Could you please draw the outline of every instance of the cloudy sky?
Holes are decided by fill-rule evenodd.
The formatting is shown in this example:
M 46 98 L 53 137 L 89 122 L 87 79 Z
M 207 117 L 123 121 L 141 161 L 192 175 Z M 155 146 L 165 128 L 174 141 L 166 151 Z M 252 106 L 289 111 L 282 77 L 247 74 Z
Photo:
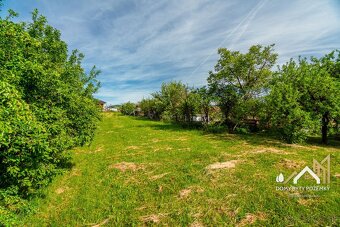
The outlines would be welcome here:
M 290 58 L 300 56 L 320 56 L 335 49 L 340 49 L 340 0 L 166 0 L 56 0 L 52 1 L 44 0 L 5 0 L 3 12 L 10 8 L 19 13 L 18 21 L 29 21 L 32 10 L 37 7 L 41 13 L 46 16 L 50 24 L 62 31 L 62 37 L 69 45 L 69 49 L 78 49 L 85 54 L 84 67 L 88 70 L 95 64 L 103 73 L 99 76 L 102 86 L 96 97 L 113 104 L 129 101 L 137 101 L 153 92 L 158 90 L 162 82 L 174 80 L 181 81 L 191 86 L 200 86 L 205 84 L 209 69 L 212 70 L 217 60 L 217 48 L 224 47 L 245 52 L 252 44 L 259 44 L 266 45 L 275 43 L 275 49 L 279 56 L 278 64 L 282 64 Z

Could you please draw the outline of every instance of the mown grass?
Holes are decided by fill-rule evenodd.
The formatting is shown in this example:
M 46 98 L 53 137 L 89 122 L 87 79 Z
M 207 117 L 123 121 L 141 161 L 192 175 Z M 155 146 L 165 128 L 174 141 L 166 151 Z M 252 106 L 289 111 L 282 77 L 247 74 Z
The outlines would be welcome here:
M 251 135 L 211 134 L 198 130 L 187 130 L 175 125 L 123 116 L 112 113 L 106 113 L 96 135 L 94 142 L 88 147 L 76 149 L 73 154 L 74 166 L 70 172 L 57 178 L 44 192 L 46 198 L 36 198 L 32 202 L 36 208 L 34 213 L 23 217 L 23 224 L 30 226 L 89 226 L 98 224 L 103 226 L 152 225 L 188 226 L 247 225 L 299 226 L 310 225 L 320 226 L 331 225 L 339 225 L 339 209 L 340 205 L 339 178 L 334 176 L 340 172 L 339 157 L 339 147 L 333 146 L 305 145 L 289 145 L 261 136 Z M 331 182 L 329 191 L 292 193 L 284 191 L 276 191 L 276 186 L 282 186 L 274 180 L 280 172 L 287 176 L 307 165 L 311 166 L 313 158 L 321 161 L 327 154 L 331 154 Z M 218 162 L 226 162 L 231 160 L 237 160 L 235 167 L 224 169 L 210 170 L 205 167 Z M 300 183 L 316 185 L 313 180 L 307 178 Z M 124 162 L 126 170 L 120 170 Z

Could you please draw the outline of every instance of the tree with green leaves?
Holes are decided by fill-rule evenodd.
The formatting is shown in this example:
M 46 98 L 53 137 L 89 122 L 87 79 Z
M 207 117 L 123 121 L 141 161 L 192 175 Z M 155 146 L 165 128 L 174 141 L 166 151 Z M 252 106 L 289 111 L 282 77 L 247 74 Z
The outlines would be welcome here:
M 131 102 L 127 102 L 127 103 L 122 104 L 120 108 L 121 113 L 125 114 L 123 115 L 127 115 L 134 116 L 135 114 L 136 108 L 136 104 L 135 104 Z
M 66 43 L 62 41 L 60 32 L 48 24 L 46 18 L 41 16 L 36 9 L 32 14 L 32 23 L 16 23 L 10 20 L 16 14 L 12 12 L 4 19 L 0 18 L 0 132 L 0 168 L 1 172 L 0 181 L 0 190 L 10 191 L 12 195 L 28 196 L 33 193 L 39 188 L 47 184 L 65 165 L 68 159 L 67 151 L 76 146 L 84 145 L 92 140 L 97 123 L 100 117 L 100 111 L 93 95 L 99 88 L 99 83 L 96 78 L 100 72 L 94 67 L 88 75 L 80 64 L 84 56 L 75 50 L 69 56 Z
M 193 89 L 186 89 L 185 95 L 183 98 L 183 102 L 180 108 L 181 112 L 181 119 L 182 121 L 191 123 L 193 121 L 193 117 L 198 113 L 199 113 L 200 102 L 200 98 L 199 94 L 194 92 Z
M 239 124 L 242 120 L 250 115 L 250 111 L 249 109 L 252 105 L 246 103 L 248 102 L 252 103 L 252 100 L 260 97 L 265 94 L 268 83 L 270 81 L 272 74 L 271 68 L 275 63 L 277 58 L 277 54 L 273 53 L 273 45 L 264 47 L 260 45 L 256 45 L 250 47 L 248 52 L 244 54 L 238 51 L 232 51 L 225 48 L 221 48 L 217 51 L 220 56 L 214 71 L 209 73 L 208 82 L 209 88 L 211 92 L 224 114 L 226 124 L 232 129 Z
M 155 119 L 159 120 L 161 117 L 162 111 L 162 107 L 158 105 L 157 104 L 157 100 L 154 98 L 143 98 L 140 102 L 139 104 L 144 116 L 149 118 L 151 119 Z
M 202 86 L 204 87 L 199 88 L 193 91 L 199 96 L 197 96 L 198 106 L 198 112 L 202 113 L 204 116 L 203 115 L 203 120 L 205 123 L 209 123 L 210 121 L 210 114 L 212 106 L 212 102 L 214 101 L 214 98 L 206 86 Z
M 339 80 L 336 75 L 332 74 L 329 65 L 336 64 L 327 54 L 325 57 L 319 59 L 313 58 L 309 62 L 306 58 L 301 58 L 296 62 L 291 60 L 280 68 L 274 79 L 270 94 L 267 98 L 269 107 L 268 111 L 271 115 L 272 125 L 281 130 L 281 133 L 288 142 L 300 142 L 305 140 L 307 136 L 311 134 L 318 129 L 321 129 L 322 143 L 327 143 L 330 124 L 339 116 L 340 98 Z
M 319 67 L 327 71 L 330 77 L 332 77 L 332 80 L 334 84 L 336 91 L 340 91 L 340 50 L 336 50 L 327 54 L 323 57 L 319 59 L 312 57 L 312 62 Z M 332 100 L 333 106 L 330 112 L 331 116 L 324 115 L 322 122 L 323 122 L 323 130 L 322 128 L 323 134 L 322 132 L 323 138 L 323 142 L 327 144 L 327 137 L 328 127 L 329 127 L 333 126 L 329 123 L 335 122 L 334 128 L 336 133 L 339 133 L 340 121 L 340 95 L 337 94 L 333 95 L 333 102 Z
M 156 105 L 158 105 L 161 110 L 162 114 L 162 118 L 166 120 L 173 120 L 177 122 L 179 122 L 181 118 L 181 107 L 184 101 L 187 94 L 187 86 L 183 84 L 180 82 L 173 81 L 168 83 L 163 83 L 160 91 L 153 94 L 152 95 L 156 100 Z

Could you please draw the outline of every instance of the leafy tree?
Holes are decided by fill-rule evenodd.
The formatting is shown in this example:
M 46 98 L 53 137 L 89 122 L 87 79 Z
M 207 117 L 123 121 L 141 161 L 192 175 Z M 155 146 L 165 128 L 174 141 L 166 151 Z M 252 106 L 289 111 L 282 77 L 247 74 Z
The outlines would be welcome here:
M 16 14 L 10 13 L 9 17 L 0 20 L 0 116 L 1 120 L 0 127 L 0 167 L 1 171 L 0 190 L 6 190 L 21 196 L 28 196 L 37 189 L 47 184 L 65 165 L 68 157 L 66 151 L 76 146 L 83 145 L 92 140 L 100 112 L 97 104 L 92 94 L 98 90 L 99 82 L 95 79 L 99 72 L 95 67 L 87 75 L 81 65 L 83 55 L 74 50 L 69 57 L 66 43 L 61 40 L 59 31 L 47 24 L 47 20 L 35 10 L 32 14 L 33 21 L 29 23 L 13 23 L 10 18 Z
M 309 63 L 306 58 L 300 59 L 296 62 L 292 60 L 282 67 L 275 78 L 270 95 L 268 97 L 270 108 L 268 111 L 272 113 L 273 125 L 280 128 L 285 131 L 284 135 L 286 140 L 290 142 L 295 142 L 294 136 L 299 138 L 297 142 L 305 139 L 308 134 L 310 135 L 317 128 L 321 128 L 322 142 L 327 144 L 327 138 L 330 122 L 339 116 L 340 100 L 339 80 L 330 74 L 330 69 L 324 65 L 327 57 L 319 59 L 313 58 Z
M 141 103 L 140 101 L 140 106 L 142 113 L 143 111 L 144 116 L 149 118 L 152 119 L 157 119 L 159 120 L 162 113 L 159 108 L 159 107 L 156 102 L 157 102 L 157 100 L 153 98 L 145 98 L 147 99 L 142 99 Z
M 180 121 L 181 115 L 181 107 L 187 94 L 187 87 L 183 84 L 180 82 L 173 81 L 175 82 L 164 83 L 162 84 L 161 89 L 160 91 L 153 94 L 152 93 L 153 96 L 156 100 L 156 104 L 158 108 L 162 114 L 162 118 L 164 119 L 175 120 L 176 122 Z
M 313 130 L 312 124 L 313 124 L 310 113 L 306 112 L 301 106 L 299 102 L 301 98 L 301 94 L 292 85 L 293 79 L 289 77 L 295 75 L 288 72 L 296 67 L 292 64 L 283 66 L 280 74 L 278 74 L 273 83 L 270 94 L 266 97 L 266 101 L 267 107 L 266 111 L 269 116 L 271 128 L 280 133 L 283 139 L 290 143 L 294 143 L 303 142 L 307 137 Z
M 134 103 L 128 102 L 123 104 L 122 104 L 120 108 L 120 111 L 125 115 L 131 115 L 129 116 L 135 115 L 136 105 Z
M 198 93 L 193 92 L 193 90 L 186 89 L 185 96 L 183 99 L 183 102 L 180 108 L 181 112 L 181 119 L 186 122 L 192 122 L 193 118 L 194 115 L 199 112 L 200 102 L 200 97 Z
M 277 54 L 273 53 L 273 45 L 262 47 L 260 44 L 249 48 L 248 53 L 243 54 L 238 51 L 231 51 L 221 47 L 218 51 L 220 58 L 215 67 L 215 71 L 209 73 L 208 82 L 210 90 L 224 114 L 225 118 L 225 121 L 229 128 L 233 128 L 251 113 L 249 109 L 252 106 L 246 103 L 250 100 L 255 99 L 266 93 L 267 86 L 272 74 L 271 69 L 275 63 L 277 58 Z
M 203 113 L 204 115 L 203 119 L 205 123 L 209 123 L 210 119 L 211 105 L 214 99 L 214 98 L 210 93 L 207 87 L 206 86 L 202 86 L 204 87 L 199 88 L 194 91 L 198 96 L 197 98 L 198 104 L 198 112 Z
M 339 50 L 335 50 L 330 53 L 319 59 L 312 57 L 312 62 L 322 69 L 326 70 L 333 79 L 334 86 L 336 87 L 336 91 L 340 91 L 340 52 Z M 333 106 L 330 113 L 328 113 L 332 115 L 330 117 L 326 115 L 324 116 L 323 121 L 323 139 L 324 143 L 327 143 L 327 133 L 328 129 L 331 125 L 332 124 L 327 124 L 327 120 L 328 118 L 328 122 L 332 122 L 333 119 L 335 123 L 335 130 L 338 134 L 339 132 L 340 120 L 340 95 L 335 94 L 332 101 Z
M 15 87 L 6 82 L 0 81 L 0 127 L 1 131 L 0 138 L 0 188 L 9 188 L 14 193 L 19 193 L 26 196 L 30 192 L 42 185 L 46 185 L 52 174 L 54 174 L 55 166 L 60 161 L 55 154 L 59 151 L 47 142 L 48 133 L 42 123 L 38 121 L 30 109 L 28 104 L 23 101 Z

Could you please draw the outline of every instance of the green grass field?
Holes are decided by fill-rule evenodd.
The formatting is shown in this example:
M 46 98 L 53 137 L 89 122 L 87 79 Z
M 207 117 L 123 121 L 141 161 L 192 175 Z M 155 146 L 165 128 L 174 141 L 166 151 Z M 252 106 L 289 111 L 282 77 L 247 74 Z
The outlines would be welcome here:
M 90 146 L 74 150 L 73 157 L 74 166 L 68 173 L 58 176 L 49 187 L 44 190 L 45 197 L 32 200 L 35 210 L 28 216 L 23 217 L 23 224 L 27 226 L 128 226 L 153 225 L 188 226 L 248 225 L 301 226 L 307 225 L 324 226 L 339 225 L 340 203 L 339 181 L 340 165 L 340 148 L 335 145 L 321 146 L 313 144 L 305 145 L 290 145 L 258 135 L 209 134 L 199 130 L 189 130 L 170 124 L 123 116 L 112 113 L 105 113 L 94 141 Z M 312 167 L 313 158 L 320 161 L 329 154 L 331 155 L 331 177 L 330 190 L 326 191 L 299 192 L 277 191 L 275 187 L 284 185 L 276 182 L 276 176 L 281 172 L 287 177 L 295 171 L 299 171 L 307 165 Z M 299 185 L 316 185 L 314 180 L 307 176 L 299 182 Z

